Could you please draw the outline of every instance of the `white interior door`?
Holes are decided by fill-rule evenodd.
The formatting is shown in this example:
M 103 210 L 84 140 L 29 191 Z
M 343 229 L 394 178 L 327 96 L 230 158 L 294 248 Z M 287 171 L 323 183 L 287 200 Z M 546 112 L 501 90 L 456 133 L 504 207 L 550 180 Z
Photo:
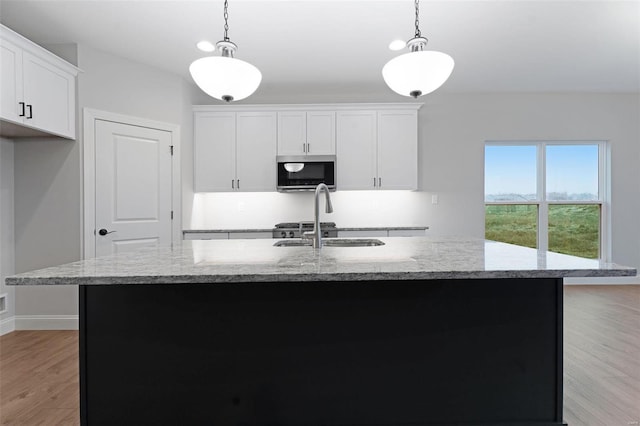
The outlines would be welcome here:
M 104 120 L 95 120 L 95 226 L 96 256 L 122 252 L 148 245 L 170 244 L 172 240 L 172 173 L 171 132 Z

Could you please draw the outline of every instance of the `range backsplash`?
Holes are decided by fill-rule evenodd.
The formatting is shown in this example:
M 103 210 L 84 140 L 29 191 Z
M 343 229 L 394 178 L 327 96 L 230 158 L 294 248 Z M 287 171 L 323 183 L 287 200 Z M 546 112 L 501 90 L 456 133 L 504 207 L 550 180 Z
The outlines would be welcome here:
M 313 221 L 313 193 L 283 193 L 270 192 L 266 193 L 194 193 L 193 209 L 190 225 L 190 229 L 270 229 L 278 222 Z M 429 209 L 431 205 L 431 194 L 417 191 L 337 191 L 330 194 L 335 211 L 331 214 L 324 213 L 324 200 L 321 198 L 321 220 L 336 222 L 338 227 L 416 226 L 429 226 Z

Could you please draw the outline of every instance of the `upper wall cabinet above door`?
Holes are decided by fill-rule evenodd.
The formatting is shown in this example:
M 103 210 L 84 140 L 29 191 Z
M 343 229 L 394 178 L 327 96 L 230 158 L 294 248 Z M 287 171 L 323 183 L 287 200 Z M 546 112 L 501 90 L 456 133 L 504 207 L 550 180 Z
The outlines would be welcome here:
M 77 68 L 4 26 L 0 25 L 0 85 L 2 89 L 0 96 L 0 114 L 2 135 L 9 137 L 31 136 L 48 134 L 75 139 L 75 122 L 76 108 L 75 97 Z
M 336 150 L 335 145 L 336 140 L 335 119 L 335 111 L 283 111 L 278 113 L 278 155 L 335 155 Z

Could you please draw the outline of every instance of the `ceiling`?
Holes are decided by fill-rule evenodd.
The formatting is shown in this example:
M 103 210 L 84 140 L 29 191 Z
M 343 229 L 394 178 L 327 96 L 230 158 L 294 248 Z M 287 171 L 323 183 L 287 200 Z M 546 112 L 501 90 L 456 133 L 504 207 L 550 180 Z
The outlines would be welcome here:
M 420 4 L 420 28 L 429 41 L 428 49 L 446 52 L 454 58 L 456 65 L 451 77 L 440 90 L 452 92 L 525 91 L 640 92 L 640 1 L 538 1 L 516 0 L 495 1 L 423 0 Z M 414 5 L 412 0 L 370 1 L 308 0 L 229 0 L 229 38 L 239 46 L 236 56 L 257 66 L 263 73 L 263 85 L 273 91 L 295 88 L 321 88 L 325 90 L 389 90 L 382 81 L 381 70 L 386 61 L 399 54 L 388 49 L 389 42 L 396 38 L 409 39 L 414 31 Z M 188 65 L 205 54 L 196 49 L 195 43 L 205 38 L 216 43 L 223 35 L 222 0 L 178 1 L 39 0 L 0 0 L 0 22 L 38 43 L 78 43 L 182 75 L 189 80 Z

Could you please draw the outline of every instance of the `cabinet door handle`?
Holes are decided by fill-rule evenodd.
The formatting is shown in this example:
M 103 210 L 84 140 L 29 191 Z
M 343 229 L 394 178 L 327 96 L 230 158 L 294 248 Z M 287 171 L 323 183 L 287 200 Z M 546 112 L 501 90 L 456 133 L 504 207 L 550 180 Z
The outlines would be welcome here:
M 21 113 L 19 115 L 20 117 L 24 117 L 25 115 L 25 103 L 23 102 L 19 102 L 19 104 L 21 107 Z
M 374 176 L 373 181 L 373 186 L 376 187 L 376 179 Z
M 306 143 L 303 143 L 303 153 L 306 153 Z
M 378 187 L 381 187 L 382 186 L 381 181 L 381 177 L 379 177 L 378 180 Z
M 232 179 L 232 189 L 235 189 L 234 184 L 235 186 L 235 180 Z
M 28 119 L 32 119 L 33 118 L 32 111 L 32 105 L 27 105 L 28 110 L 28 114 L 26 118 Z
M 310 153 L 310 143 L 307 143 L 307 153 Z
M 237 189 L 240 189 L 240 181 L 241 180 L 237 179 Z

